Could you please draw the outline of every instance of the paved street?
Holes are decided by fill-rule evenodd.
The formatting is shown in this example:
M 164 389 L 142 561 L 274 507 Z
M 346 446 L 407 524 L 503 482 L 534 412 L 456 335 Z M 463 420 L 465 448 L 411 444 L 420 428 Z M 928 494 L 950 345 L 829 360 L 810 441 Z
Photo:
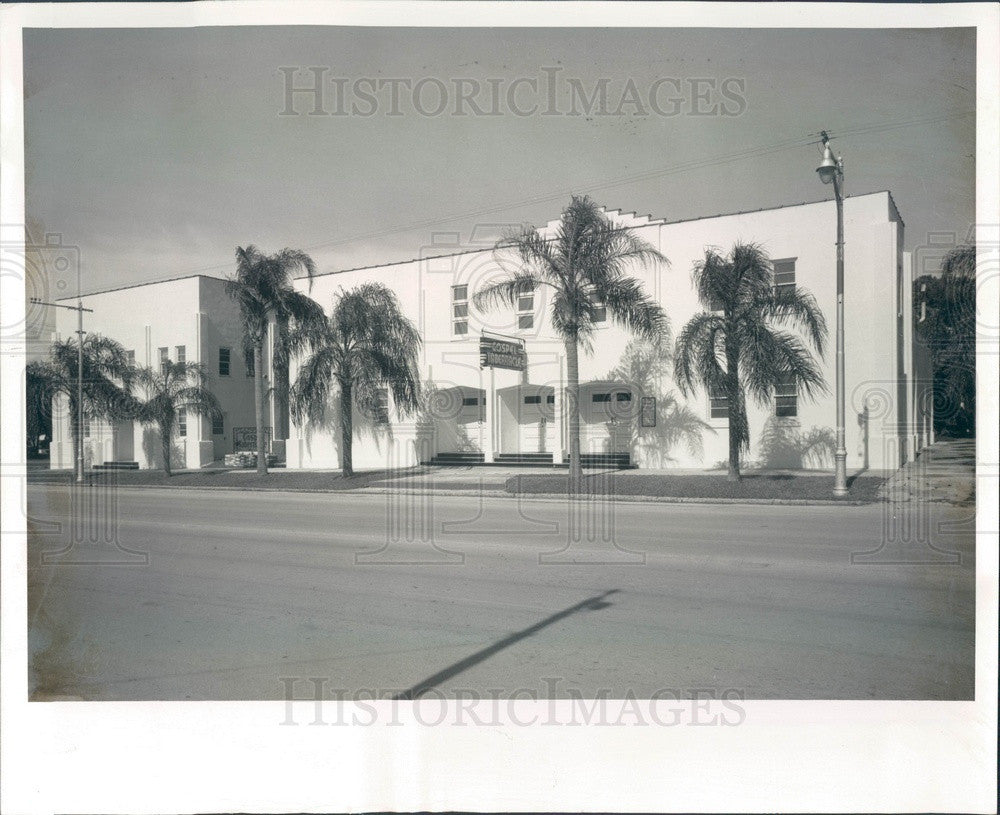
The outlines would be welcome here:
M 31 683 L 35 698 L 138 699 L 283 699 L 282 677 L 300 677 L 295 694 L 309 695 L 308 677 L 325 677 L 327 690 L 410 696 L 423 692 L 499 694 L 648 696 L 659 690 L 738 692 L 749 698 L 968 699 L 973 696 L 974 557 L 973 509 L 943 503 L 836 507 L 712 505 L 582 504 L 446 496 L 252 493 L 124 488 L 111 495 L 88 487 L 84 514 L 67 486 L 29 486 L 29 600 Z

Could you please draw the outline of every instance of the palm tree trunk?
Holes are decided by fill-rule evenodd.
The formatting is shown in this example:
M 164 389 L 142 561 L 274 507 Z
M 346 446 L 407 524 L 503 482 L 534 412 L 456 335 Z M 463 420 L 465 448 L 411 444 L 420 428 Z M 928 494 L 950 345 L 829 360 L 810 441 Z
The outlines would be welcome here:
M 729 447 L 728 472 L 727 480 L 737 482 L 741 481 L 740 465 L 740 443 L 737 430 L 737 423 L 741 421 L 738 415 L 739 409 L 737 405 L 730 398 L 729 402 L 731 407 L 730 414 L 730 427 L 728 435 Z
M 171 461 L 171 441 L 172 425 L 165 422 L 160 423 L 160 431 L 164 470 L 167 477 L 172 476 Z
M 567 362 L 567 377 L 566 398 L 568 414 L 568 428 L 570 455 L 569 472 L 571 488 L 576 491 L 582 478 L 582 469 L 580 452 L 580 425 L 578 349 L 576 337 L 566 339 L 565 343 Z
M 352 448 L 353 436 L 352 393 L 352 383 L 341 383 L 341 393 L 340 406 L 342 439 L 341 444 L 341 454 L 342 476 L 347 477 L 353 476 Z
M 739 381 L 738 360 L 738 354 L 729 341 L 729 332 L 727 331 L 725 350 L 727 366 L 727 401 L 729 421 L 728 439 L 729 445 L 729 456 L 727 480 L 733 482 L 741 482 L 740 463 L 740 455 L 744 430 L 746 426 L 746 418 Z
M 263 376 L 263 340 L 258 340 L 254 348 L 254 391 L 256 435 L 257 474 L 266 476 L 267 472 L 264 431 L 264 399 Z

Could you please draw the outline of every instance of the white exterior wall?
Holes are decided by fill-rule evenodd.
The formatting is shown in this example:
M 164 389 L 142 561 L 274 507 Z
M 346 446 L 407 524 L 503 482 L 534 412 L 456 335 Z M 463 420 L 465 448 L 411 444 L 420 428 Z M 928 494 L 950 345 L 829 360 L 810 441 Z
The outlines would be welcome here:
M 240 341 L 241 334 L 235 306 L 222 290 L 222 281 L 201 275 L 132 287 L 82 297 L 84 307 L 94 310 L 84 315 L 84 330 L 114 338 L 127 350 L 134 350 L 136 365 L 156 367 L 159 363 L 158 348 L 167 347 L 170 360 L 177 361 L 177 346 L 184 346 L 187 361 L 205 363 L 209 375 L 208 386 L 221 401 L 226 414 L 225 437 L 213 438 L 209 419 L 188 415 L 186 437 L 173 439 L 172 467 L 204 467 L 227 451 L 232 421 L 253 425 L 252 379 L 246 378 Z M 103 422 L 92 422 L 91 437 L 84 445 L 86 466 L 114 461 L 132 460 L 144 469 L 163 467 L 159 430 L 155 426 L 121 422 L 114 429 Z M 53 442 L 50 460 L 51 468 L 69 468 L 74 466 L 70 425 L 63 399 L 56 402 L 53 420 Z M 76 329 L 76 313 L 57 308 L 56 337 L 69 337 Z M 232 366 L 229 378 L 218 376 L 218 349 L 221 344 L 232 348 Z
M 355 411 L 354 465 L 360 468 L 410 465 L 441 451 L 479 450 L 488 461 L 498 452 L 553 452 L 556 461 L 564 460 L 567 442 L 560 394 L 566 366 L 564 348 L 547 323 L 547 293 L 543 287 L 535 297 L 536 326 L 530 330 L 518 331 L 513 311 L 481 314 L 470 308 L 469 335 L 452 337 L 451 286 L 466 283 L 471 294 L 497 270 L 491 249 L 485 251 L 325 275 L 314 279 L 311 294 L 329 312 L 336 292 L 375 279 L 394 289 L 404 312 L 417 326 L 425 341 L 421 354 L 421 377 L 439 390 L 430 413 L 402 422 L 394 415 L 391 428 L 372 428 Z M 760 242 L 773 260 L 796 259 L 796 284 L 813 292 L 828 322 L 829 336 L 822 365 L 829 392 L 812 403 L 801 397 L 796 419 L 775 419 L 773 406 L 748 405 L 752 447 L 748 460 L 771 466 L 832 466 L 832 457 L 802 457 L 808 434 L 832 434 L 835 426 L 836 204 L 830 201 L 670 224 L 611 212 L 617 221 L 634 225 L 636 234 L 658 248 L 671 264 L 631 272 L 665 308 L 675 337 L 690 317 L 701 310 L 691 280 L 691 269 L 709 245 L 727 251 L 736 240 Z M 888 193 L 882 192 L 845 200 L 845 292 L 846 426 L 849 468 L 895 469 L 920 445 L 912 430 L 916 418 L 913 394 L 913 369 L 908 270 L 903 273 L 902 226 Z M 728 458 L 727 420 L 710 419 L 708 395 L 699 391 L 683 401 L 711 426 L 693 452 L 680 440 L 668 445 L 656 442 L 646 446 L 635 436 L 640 393 L 633 386 L 632 417 L 620 413 L 613 423 L 602 405 L 589 401 L 588 381 L 598 390 L 628 389 L 632 383 L 604 383 L 620 361 L 631 336 L 610 322 L 594 332 L 591 351 L 580 355 L 582 451 L 631 450 L 634 462 L 644 467 L 710 467 Z M 288 455 L 288 467 L 338 468 L 339 426 L 334 408 L 323 426 L 291 427 Z M 524 338 L 528 359 L 528 372 L 479 369 L 479 336 L 482 330 Z M 653 390 L 659 397 L 657 422 L 664 431 L 663 396 L 680 393 L 669 375 Z M 522 393 L 553 393 L 555 403 L 545 409 L 523 404 Z M 766 424 L 779 441 L 767 460 L 760 440 Z M 486 393 L 486 409 L 462 407 L 460 397 Z M 867 435 L 858 417 L 868 407 Z M 544 411 L 547 420 L 543 431 L 538 420 Z M 296 282 L 301 291 L 309 290 L 306 281 Z

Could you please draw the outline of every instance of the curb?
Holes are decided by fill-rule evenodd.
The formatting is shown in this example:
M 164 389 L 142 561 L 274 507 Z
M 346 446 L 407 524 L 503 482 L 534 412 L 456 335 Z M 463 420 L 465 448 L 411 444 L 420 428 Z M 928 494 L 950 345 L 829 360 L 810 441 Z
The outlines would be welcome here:
M 606 494 L 569 495 L 561 493 L 510 493 L 505 490 L 474 490 L 424 489 L 420 490 L 396 489 L 384 487 L 363 487 L 341 490 L 298 488 L 273 489 L 269 487 L 239 486 L 208 486 L 137 484 L 117 484 L 118 488 L 138 490 L 149 489 L 318 494 L 343 495 L 379 495 L 402 494 L 417 496 L 439 495 L 449 497 L 482 497 L 552 502 L 587 501 L 596 498 L 608 498 Z M 826 499 L 709 498 L 632 495 L 613 495 L 612 500 L 616 503 L 705 504 L 734 505 L 841 506 L 867 506 L 888 502 L 880 497 L 870 501 Z M 29 486 L 74 486 L 69 483 L 34 481 Z

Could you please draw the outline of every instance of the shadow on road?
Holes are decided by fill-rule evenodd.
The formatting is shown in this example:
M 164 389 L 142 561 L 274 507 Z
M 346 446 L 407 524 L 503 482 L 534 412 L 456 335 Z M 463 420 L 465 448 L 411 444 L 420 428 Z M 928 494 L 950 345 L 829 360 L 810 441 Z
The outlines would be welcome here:
M 613 604 L 603 599 L 621 590 L 612 589 L 584 600 L 552 615 L 497 642 L 455 663 L 425 679 L 394 697 L 394 699 L 406 701 L 415 699 L 441 683 L 454 677 L 487 659 L 502 650 L 536 633 L 542 629 L 577 612 L 601 610 Z

